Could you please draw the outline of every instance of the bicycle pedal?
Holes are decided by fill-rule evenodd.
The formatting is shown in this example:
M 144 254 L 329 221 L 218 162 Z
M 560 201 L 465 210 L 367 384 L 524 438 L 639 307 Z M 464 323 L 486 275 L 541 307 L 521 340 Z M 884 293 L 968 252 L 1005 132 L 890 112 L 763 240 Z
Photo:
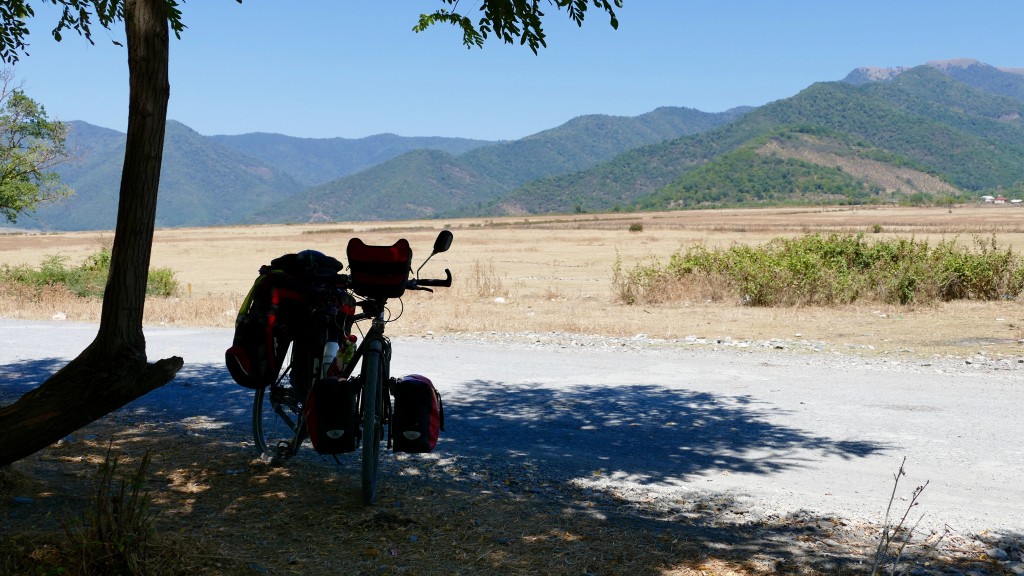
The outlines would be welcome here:
M 269 456 L 269 463 L 274 466 L 281 465 L 289 457 L 291 446 L 289 442 L 282 440 L 275 446 L 274 454 Z

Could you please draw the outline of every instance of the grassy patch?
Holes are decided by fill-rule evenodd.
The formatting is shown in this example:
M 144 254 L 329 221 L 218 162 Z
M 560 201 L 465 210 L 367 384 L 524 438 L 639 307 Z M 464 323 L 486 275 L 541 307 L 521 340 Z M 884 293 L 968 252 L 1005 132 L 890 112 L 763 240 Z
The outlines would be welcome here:
M 670 302 L 688 298 L 711 300 L 731 299 L 753 306 L 841 305 L 864 301 L 903 305 L 958 300 L 997 300 L 1018 298 L 1024 288 L 1024 261 L 1009 248 L 998 248 L 994 237 L 988 240 L 975 237 L 973 247 L 965 247 L 955 240 L 943 240 L 934 245 L 911 238 L 899 238 L 869 242 L 860 234 L 809 234 L 794 238 L 777 238 L 759 246 L 737 245 L 723 249 L 711 249 L 702 243 L 673 253 L 666 264 L 655 260 L 626 269 L 619 258 L 613 268 L 613 287 L 617 300 L 629 304 Z
M 111 255 L 108 249 L 104 248 L 88 256 L 78 266 L 70 266 L 67 256 L 47 255 L 37 269 L 26 265 L 13 266 L 7 265 L 0 266 L 0 282 L 31 287 L 39 290 L 52 286 L 65 286 L 78 297 L 102 297 L 109 272 Z M 147 296 L 175 296 L 179 290 L 179 284 L 172 269 L 168 268 L 154 268 L 149 271 L 147 286 Z

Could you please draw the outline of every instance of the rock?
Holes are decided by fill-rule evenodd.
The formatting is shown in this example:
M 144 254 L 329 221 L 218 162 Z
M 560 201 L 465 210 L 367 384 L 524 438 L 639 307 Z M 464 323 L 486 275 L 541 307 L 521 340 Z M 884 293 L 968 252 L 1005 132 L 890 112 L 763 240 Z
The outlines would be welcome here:
M 1008 553 L 1000 548 L 993 548 L 986 550 L 986 555 L 994 560 L 1001 561 L 1008 559 Z

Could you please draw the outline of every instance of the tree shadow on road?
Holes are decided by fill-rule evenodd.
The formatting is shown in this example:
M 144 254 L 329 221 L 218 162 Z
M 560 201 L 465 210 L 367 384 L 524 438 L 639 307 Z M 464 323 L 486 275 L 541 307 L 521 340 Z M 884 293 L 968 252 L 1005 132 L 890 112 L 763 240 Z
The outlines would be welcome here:
M 877 442 L 829 438 L 777 423 L 787 412 L 749 396 L 730 396 L 626 382 L 610 386 L 577 385 L 566 389 L 552 389 L 539 384 L 509 384 L 502 382 L 478 380 L 463 385 L 461 394 L 445 397 L 446 428 L 440 448 L 459 457 L 493 457 L 509 462 L 532 462 L 559 480 L 614 472 L 637 482 L 679 482 L 697 474 L 717 472 L 769 474 L 804 465 L 824 457 L 859 458 L 874 455 L 889 448 Z M 237 427 L 241 439 L 248 439 L 252 392 L 236 385 L 221 365 L 186 364 L 174 381 L 125 406 L 118 413 L 157 422 L 161 420 L 202 419 L 210 424 Z M 7 404 L 39 384 L 61 365 L 61 360 L 43 358 L 0 367 L 0 405 Z
M 468 452 L 493 455 L 510 461 L 531 460 L 566 478 L 615 472 L 637 482 L 678 482 L 696 474 L 715 472 L 769 474 L 800 466 L 823 457 L 860 458 L 879 453 L 887 448 L 884 444 L 854 439 L 833 439 L 776 423 L 786 412 L 749 396 L 729 396 L 625 382 L 614 386 L 579 386 L 558 390 L 537 385 L 513 385 L 490 381 L 475 381 L 466 387 L 472 394 L 447 400 L 445 450 L 458 454 Z
M 150 449 L 154 455 L 149 484 L 164 533 L 192 534 L 202 542 L 202 572 L 210 574 L 480 574 L 626 574 L 653 576 L 712 572 L 744 574 L 777 573 L 858 574 L 870 565 L 871 534 L 825 515 L 805 513 L 739 525 L 728 513 L 727 496 L 709 495 L 710 506 L 655 513 L 618 494 L 568 488 L 567 479 L 618 471 L 641 483 L 669 483 L 688 476 L 716 470 L 766 474 L 805 464 L 807 458 L 830 456 L 858 459 L 885 447 L 852 439 L 830 439 L 774 423 L 784 412 L 746 396 L 731 397 L 627 383 L 615 387 L 579 386 L 564 390 L 477 380 L 464 388 L 473 394 L 450 394 L 446 399 L 447 430 L 437 453 L 419 456 L 385 454 L 382 462 L 383 486 L 377 507 L 367 508 L 360 502 L 358 455 L 341 455 L 341 465 L 307 450 L 285 468 L 270 467 L 254 458 L 248 423 L 252 393 L 235 385 L 220 365 L 186 365 L 176 380 L 18 465 L 40 477 L 24 494 L 31 502 L 5 497 L 0 512 L 6 519 L 0 538 L 27 527 L 49 526 L 59 534 L 56 509 L 75 508 L 89 491 L 85 480 L 110 444 L 131 459 Z M 37 360 L 0 367 L 0 405 L 35 386 L 60 365 L 58 360 Z M 951 572 L 977 569 L 977 555 L 947 553 L 930 565 Z M 912 550 L 908 561 L 923 564 L 927 557 Z

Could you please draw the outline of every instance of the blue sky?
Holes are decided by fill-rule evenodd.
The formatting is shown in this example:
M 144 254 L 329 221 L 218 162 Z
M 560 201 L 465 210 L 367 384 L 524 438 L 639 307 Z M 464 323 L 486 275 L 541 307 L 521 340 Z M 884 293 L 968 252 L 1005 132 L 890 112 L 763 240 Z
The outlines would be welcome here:
M 171 38 L 171 95 L 169 116 L 206 135 L 270 132 L 302 137 L 360 137 L 387 132 L 408 136 L 446 136 L 501 140 L 514 139 L 554 127 L 582 114 L 638 115 L 661 106 L 683 106 L 714 112 L 742 105 L 759 105 L 793 95 L 814 82 L 838 80 L 858 66 L 913 66 L 933 60 L 972 58 L 997 66 L 1024 68 L 1020 28 L 1024 20 L 1024 1 L 991 1 L 626 0 L 619 11 L 620 29 L 612 30 L 606 17 L 594 10 L 581 29 L 551 7 L 547 16 L 548 48 L 535 55 L 523 46 L 506 46 L 491 39 L 483 49 L 465 49 L 456 30 L 442 25 L 419 35 L 410 31 L 420 15 L 441 4 L 433 0 L 244 0 L 190 0 L 181 7 L 187 27 L 180 40 Z M 95 46 L 70 33 L 59 44 L 49 35 L 58 13 L 37 0 L 29 51 L 13 68 L 26 93 L 44 105 L 52 119 L 85 121 L 124 132 L 127 122 L 128 79 L 125 49 L 109 42 L 123 39 L 122 29 L 95 31 Z M 471 10 L 479 3 L 463 0 L 460 11 Z

